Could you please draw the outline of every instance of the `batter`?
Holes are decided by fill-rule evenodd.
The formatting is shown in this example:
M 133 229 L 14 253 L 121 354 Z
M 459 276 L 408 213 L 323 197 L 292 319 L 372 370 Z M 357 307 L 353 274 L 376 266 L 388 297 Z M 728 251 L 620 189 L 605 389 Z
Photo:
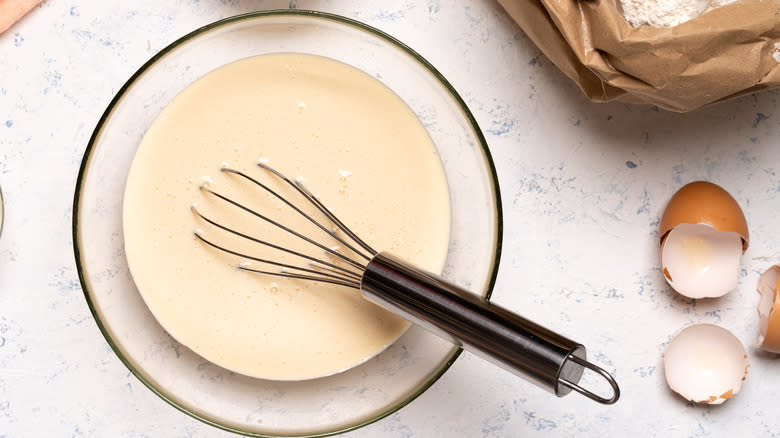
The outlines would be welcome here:
M 431 272 L 441 272 L 449 242 L 450 208 L 446 179 L 438 154 L 424 127 L 403 101 L 379 81 L 355 68 L 330 59 L 311 55 L 285 53 L 246 58 L 209 73 L 182 91 L 160 114 L 141 141 L 127 180 L 123 214 L 126 256 L 135 284 L 157 320 L 175 339 L 210 361 L 241 374 L 275 380 L 301 380 L 329 375 L 352 367 L 378 354 L 403 333 L 409 323 L 364 300 L 356 290 L 320 283 L 241 272 L 234 267 L 247 260 L 218 252 L 194 238 L 193 231 L 200 228 L 211 241 L 256 256 L 301 264 L 299 260 L 237 238 L 206 223 L 189 209 L 193 203 L 202 214 L 250 235 L 323 257 L 323 253 L 199 189 L 203 184 L 351 255 L 271 196 L 237 176 L 219 171 L 223 164 L 245 172 L 296 200 L 308 212 L 314 211 L 255 163 L 261 160 L 292 177 L 303 176 L 306 184 L 342 221 L 377 250 L 387 250 Z M 253 268 L 269 269 L 252 261 Z

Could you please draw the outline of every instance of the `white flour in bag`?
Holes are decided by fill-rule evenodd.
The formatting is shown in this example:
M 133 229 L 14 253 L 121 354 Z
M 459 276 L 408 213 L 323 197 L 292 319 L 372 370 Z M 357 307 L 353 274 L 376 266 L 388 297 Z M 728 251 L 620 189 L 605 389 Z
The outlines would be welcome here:
M 625 18 L 634 28 L 647 25 L 655 27 L 672 27 L 690 20 L 718 7 L 734 2 L 736 0 L 618 0 L 618 7 Z

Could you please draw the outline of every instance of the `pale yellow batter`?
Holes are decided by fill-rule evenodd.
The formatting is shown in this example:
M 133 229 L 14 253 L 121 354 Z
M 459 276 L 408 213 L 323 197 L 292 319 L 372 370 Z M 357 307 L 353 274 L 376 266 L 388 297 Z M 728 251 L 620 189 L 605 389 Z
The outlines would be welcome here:
M 442 269 L 448 247 L 450 210 L 446 179 L 437 152 L 421 123 L 400 98 L 374 78 L 354 68 L 326 58 L 299 54 L 273 54 L 244 59 L 213 71 L 186 88 L 161 113 L 143 138 L 129 173 L 124 202 L 124 232 L 126 253 L 133 279 L 154 316 L 173 337 L 207 359 L 233 371 L 252 376 L 280 380 L 309 379 L 342 371 L 373 357 L 401 335 L 409 324 L 363 299 L 359 291 L 337 286 L 242 272 L 234 267 L 246 260 L 218 252 L 195 239 L 193 231 L 200 228 L 208 239 L 252 255 L 302 264 L 299 260 L 238 239 L 207 224 L 189 209 L 194 202 L 204 215 L 228 226 L 287 247 L 305 250 L 309 246 L 199 189 L 202 183 L 333 246 L 337 245 L 262 190 L 240 178 L 219 171 L 223 163 L 247 173 L 292 197 L 291 191 L 254 164 L 261 159 L 291 177 L 304 176 L 306 184 L 340 219 L 377 250 L 388 250 L 414 264 L 436 273 Z M 307 252 L 323 258 L 323 250 Z M 252 268 L 270 268 L 253 261 Z

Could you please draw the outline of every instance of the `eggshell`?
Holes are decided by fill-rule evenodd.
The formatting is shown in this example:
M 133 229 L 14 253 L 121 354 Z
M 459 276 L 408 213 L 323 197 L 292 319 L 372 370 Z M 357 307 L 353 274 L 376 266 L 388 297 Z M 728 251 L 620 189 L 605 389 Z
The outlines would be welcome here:
M 721 297 L 738 286 L 741 265 L 742 249 L 742 239 L 738 233 L 718 231 L 706 224 L 690 224 L 684 223 L 672 228 L 661 244 L 661 263 L 666 281 L 677 292 L 687 297 L 695 299 Z
M 688 184 L 679 189 L 671 198 L 664 211 L 660 225 L 660 239 L 663 240 L 671 229 L 682 223 L 695 224 L 707 224 L 719 231 L 735 232 L 742 237 L 743 245 L 743 253 L 748 247 L 749 237 L 747 223 L 744 213 L 735 199 L 726 191 L 718 185 L 704 181 L 697 181 Z
M 744 348 L 739 340 L 726 329 L 710 324 L 695 324 L 680 331 L 669 343 L 664 354 L 664 372 L 668 386 L 687 400 L 697 403 L 720 404 L 731 398 L 739 392 L 747 375 L 749 365 Z
M 759 337 L 755 345 L 760 348 L 769 352 L 780 353 L 780 265 L 775 265 L 762 274 L 759 279 L 758 288 L 761 297 L 758 308 L 758 312 L 761 320 Z

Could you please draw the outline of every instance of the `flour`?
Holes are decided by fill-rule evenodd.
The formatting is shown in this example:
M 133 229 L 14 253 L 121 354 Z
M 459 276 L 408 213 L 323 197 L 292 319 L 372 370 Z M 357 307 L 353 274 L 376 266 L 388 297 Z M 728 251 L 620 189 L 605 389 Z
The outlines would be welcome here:
M 648 25 L 654 27 L 672 27 L 690 20 L 718 7 L 734 2 L 736 0 L 618 0 L 618 6 L 626 20 L 634 27 L 638 27 Z

